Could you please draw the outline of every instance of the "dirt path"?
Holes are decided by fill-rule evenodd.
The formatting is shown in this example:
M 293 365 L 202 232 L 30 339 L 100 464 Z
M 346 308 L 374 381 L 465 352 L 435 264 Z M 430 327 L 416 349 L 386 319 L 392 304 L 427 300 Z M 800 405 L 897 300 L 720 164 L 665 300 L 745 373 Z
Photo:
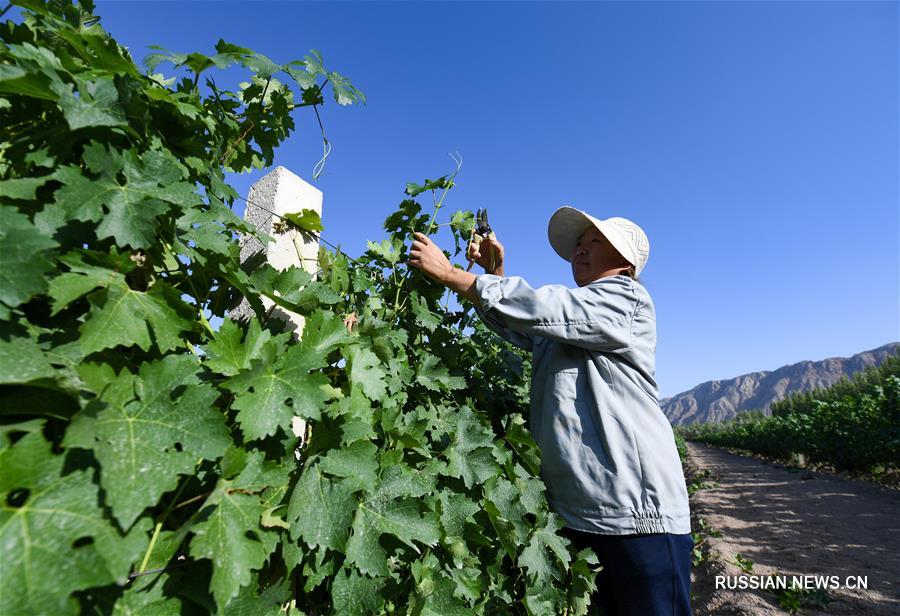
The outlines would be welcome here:
M 739 614 L 744 615 L 785 614 L 772 590 L 715 589 L 715 575 L 743 576 L 745 584 L 750 584 L 750 578 L 772 574 L 838 576 L 841 588 L 826 590 L 829 602 L 823 607 L 810 603 L 801 614 L 870 615 L 900 615 L 900 492 L 870 484 L 807 471 L 792 472 L 757 459 L 734 455 L 724 450 L 700 444 L 688 443 L 688 471 L 708 469 L 714 476 L 704 481 L 711 486 L 695 492 L 691 499 L 692 513 L 722 535 L 705 538 L 711 556 L 694 572 L 694 614 Z M 868 590 L 845 588 L 846 576 L 867 576 Z M 751 574 L 743 573 L 736 563 L 737 553 L 753 563 Z

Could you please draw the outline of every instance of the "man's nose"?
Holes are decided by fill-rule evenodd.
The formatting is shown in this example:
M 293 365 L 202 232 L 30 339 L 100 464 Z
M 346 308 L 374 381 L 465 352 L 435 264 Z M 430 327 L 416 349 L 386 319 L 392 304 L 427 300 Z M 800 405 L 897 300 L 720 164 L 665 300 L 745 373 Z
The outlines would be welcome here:
M 579 256 L 586 255 L 588 251 L 585 247 L 581 246 L 577 246 L 575 249 L 574 258 L 578 258 Z

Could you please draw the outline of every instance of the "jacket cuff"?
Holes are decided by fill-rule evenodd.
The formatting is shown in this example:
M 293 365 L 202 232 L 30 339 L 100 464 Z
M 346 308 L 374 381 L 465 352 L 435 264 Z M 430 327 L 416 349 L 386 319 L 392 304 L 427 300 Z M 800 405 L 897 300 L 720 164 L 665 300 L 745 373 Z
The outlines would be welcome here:
M 502 276 L 490 274 L 477 275 L 475 281 L 475 289 L 480 301 L 480 307 L 483 312 L 487 313 L 502 299 L 503 295 L 501 286 Z

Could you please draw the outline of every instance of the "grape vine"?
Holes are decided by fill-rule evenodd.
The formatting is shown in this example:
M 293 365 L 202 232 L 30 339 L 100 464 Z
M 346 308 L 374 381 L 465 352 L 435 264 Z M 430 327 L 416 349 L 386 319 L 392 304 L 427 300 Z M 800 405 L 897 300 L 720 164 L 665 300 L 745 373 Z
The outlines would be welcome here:
M 406 265 L 405 245 L 413 231 L 433 232 L 454 176 L 407 185 L 407 197 L 383 224 L 387 237 L 356 259 L 322 247 L 316 275 L 295 267 L 280 272 L 265 264 L 246 270 L 240 265 L 238 233 L 267 239 L 230 210 L 237 196 L 224 174 L 272 166 L 275 149 L 294 129 L 293 110 L 324 105 L 327 86 L 340 106 L 365 100 L 344 76 L 326 69 L 318 51 L 286 64 L 220 40 L 213 55 L 154 52 L 140 71 L 128 52 L 101 28 L 90 2 L 22 0 L 20 16 L 0 24 L 0 537 L 3 548 L 0 613 L 226 614 L 231 613 L 584 614 L 597 560 L 588 550 L 577 554 L 558 532 L 561 523 L 546 505 L 537 449 L 526 427 L 528 363 L 483 326 L 471 310 L 442 307 L 443 289 Z M 263 308 L 264 296 L 307 319 L 299 340 Z M 209 73 L 234 64 L 248 70 L 252 77 L 236 91 L 222 90 Z M 473 213 L 460 209 L 448 219 L 459 256 L 472 229 Z M 301 215 L 285 219 L 281 228 L 320 232 L 321 220 Z M 242 323 L 225 316 L 244 297 L 255 315 Z M 309 421 L 310 437 L 301 442 L 290 430 L 294 415 Z M 429 215 L 415 197 L 444 191 Z M 166 61 L 180 78 L 153 72 Z M 225 317 L 216 331 L 212 317 Z

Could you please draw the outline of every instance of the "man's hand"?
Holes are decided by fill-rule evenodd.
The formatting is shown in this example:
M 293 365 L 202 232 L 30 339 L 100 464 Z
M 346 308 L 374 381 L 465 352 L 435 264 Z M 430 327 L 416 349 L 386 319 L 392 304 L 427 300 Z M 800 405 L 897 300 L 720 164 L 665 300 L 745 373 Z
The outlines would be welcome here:
M 443 252 L 429 237 L 417 231 L 414 235 L 416 239 L 410 249 L 409 265 L 417 268 L 431 278 L 441 283 L 445 284 L 453 272 L 453 267 Z
M 476 276 L 461 269 L 453 267 L 441 249 L 424 234 L 416 232 L 414 241 L 410 249 L 409 265 L 418 269 L 441 284 L 455 291 L 473 303 L 480 304 L 475 285 Z
M 467 254 L 467 259 L 475 262 L 484 268 L 485 272 L 489 274 L 504 275 L 504 269 L 503 264 L 505 252 L 503 245 L 496 238 L 492 239 L 489 236 L 481 241 L 480 246 L 473 242 L 469 244 Z

